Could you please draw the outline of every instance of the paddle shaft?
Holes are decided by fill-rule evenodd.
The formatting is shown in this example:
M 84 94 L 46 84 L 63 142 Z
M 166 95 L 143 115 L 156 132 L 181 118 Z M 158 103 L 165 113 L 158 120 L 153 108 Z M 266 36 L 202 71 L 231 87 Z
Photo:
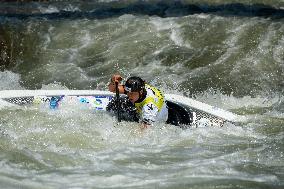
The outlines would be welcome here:
M 118 122 L 121 122 L 120 111 L 120 106 L 119 95 L 119 91 L 118 82 L 115 82 L 116 92 L 116 100 L 117 114 Z

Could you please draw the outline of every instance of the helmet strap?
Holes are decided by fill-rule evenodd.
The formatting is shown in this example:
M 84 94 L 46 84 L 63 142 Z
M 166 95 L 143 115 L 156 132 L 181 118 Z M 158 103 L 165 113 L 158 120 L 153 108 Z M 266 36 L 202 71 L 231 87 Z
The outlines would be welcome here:
M 145 87 L 144 89 L 143 87 L 142 91 L 139 92 L 139 97 L 138 101 L 143 101 L 145 98 L 147 94 Z

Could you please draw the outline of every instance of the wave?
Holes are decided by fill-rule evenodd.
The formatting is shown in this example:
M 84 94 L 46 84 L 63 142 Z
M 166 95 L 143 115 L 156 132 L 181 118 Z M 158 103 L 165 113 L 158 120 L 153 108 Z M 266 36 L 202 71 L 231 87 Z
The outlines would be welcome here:
M 123 3 L 120 5 L 116 2 L 110 1 L 112 2 L 98 2 L 88 3 L 84 2 L 78 3 L 64 3 L 63 6 L 55 3 L 41 4 L 40 3 L 34 4 L 22 4 L 20 8 L 17 4 L 4 4 L 0 10 L 0 17 L 9 17 L 21 19 L 27 19 L 31 17 L 53 19 L 80 19 L 84 18 L 93 19 L 102 19 L 114 17 L 118 17 L 125 14 L 167 17 L 176 17 L 203 13 L 206 14 L 212 14 L 224 16 L 259 17 L 263 17 L 275 19 L 280 19 L 284 18 L 284 10 L 280 7 L 275 7 L 270 5 L 262 4 L 229 3 L 216 5 L 207 3 L 191 4 L 180 1 L 138 1 Z M 5 10 L 5 5 L 10 8 Z M 88 8 L 85 8 L 87 4 Z

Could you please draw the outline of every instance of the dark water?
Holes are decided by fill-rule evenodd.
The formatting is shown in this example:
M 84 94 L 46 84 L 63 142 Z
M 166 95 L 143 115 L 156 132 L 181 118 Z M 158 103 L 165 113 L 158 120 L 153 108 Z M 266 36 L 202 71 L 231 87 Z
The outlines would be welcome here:
M 76 106 L 70 106 L 58 111 L 51 111 L 38 107 L 8 108 L 0 109 L 0 167 L 0 188 L 258 188 L 283 188 L 284 184 L 284 136 L 284 106 L 283 102 L 284 82 L 284 30 L 283 1 L 208 1 L 181 1 L 174 3 L 170 1 L 123 1 L 61 2 L 51 1 L 44 3 L 33 2 L 27 3 L 14 2 L 14 3 L 1 2 L 0 7 L 0 89 L 96 89 L 105 90 L 111 74 L 119 72 L 125 77 L 137 74 L 166 92 L 189 96 L 206 103 L 220 107 L 248 117 L 250 121 L 244 124 L 228 124 L 221 128 L 200 128 L 184 130 L 161 124 L 142 134 L 135 124 L 125 123 L 115 127 L 115 120 L 107 115 L 96 115 L 89 111 Z

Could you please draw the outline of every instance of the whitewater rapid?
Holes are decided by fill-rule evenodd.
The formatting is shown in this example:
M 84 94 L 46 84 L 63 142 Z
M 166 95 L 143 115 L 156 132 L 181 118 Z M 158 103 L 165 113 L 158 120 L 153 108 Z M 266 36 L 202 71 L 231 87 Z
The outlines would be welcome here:
M 199 1 L 181 1 L 182 4 L 160 3 L 149 1 L 142 5 L 136 1 L 60 2 L 0 3 L 0 39 L 1 45 L 0 90 L 27 89 L 63 90 L 68 89 L 89 89 L 106 90 L 111 74 L 118 72 L 125 78 L 131 75 L 137 75 L 165 92 L 187 96 L 208 104 L 245 116 L 250 120 L 242 124 L 226 124 L 222 127 L 211 127 L 183 129 L 164 124 L 158 124 L 142 134 L 136 123 L 123 122 L 117 125 L 116 119 L 107 114 L 96 113 L 92 110 L 76 105 L 70 105 L 58 110 L 51 110 L 47 107 L 35 106 L 9 107 L 0 110 L 0 188 L 145 188 L 283 188 L 284 183 L 283 144 L 284 129 L 283 100 L 284 42 L 283 1 L 246 1 L 236 5 L 234 1 Z

